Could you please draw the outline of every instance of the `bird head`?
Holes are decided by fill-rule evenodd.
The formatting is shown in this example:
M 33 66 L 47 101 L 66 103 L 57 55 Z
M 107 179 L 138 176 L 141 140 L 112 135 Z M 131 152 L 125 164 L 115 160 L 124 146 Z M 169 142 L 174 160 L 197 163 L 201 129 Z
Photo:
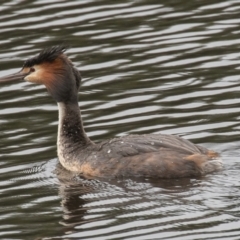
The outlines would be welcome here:
M 17 80 L 24 80 L 28 82 L 45 85 L 48 91 L 57 102 L 69 102 L 77 100 L 78 91 L 80 87 L 81 80 L 81 76 L 79 71 L 74 66 L 70 60 L 64 52 L 68 49 L 64 46 L 55 46 L 50 48 L 42 50 L 38 55 L 29 59 L 25 61 L 23 67 L 19 72 L 0 78 L 0 82 L 7 82 Z

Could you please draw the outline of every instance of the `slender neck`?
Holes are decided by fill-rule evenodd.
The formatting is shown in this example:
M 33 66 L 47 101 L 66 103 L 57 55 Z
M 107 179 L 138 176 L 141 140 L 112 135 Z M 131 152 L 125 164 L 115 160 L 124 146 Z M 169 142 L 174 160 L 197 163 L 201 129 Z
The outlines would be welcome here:
M 84 130 L 82 122 L 80 109 L 78 105 L 78 103 L 69 103 L 59 102 L 58 104 L 59 112 L 59 116 L 58 137 L 58 148 L 64 148 L 65 150 L 70 149 L 74 150 L 76 148 L 80 149 L 85 147 L 87 145 L 92 144 L 91 140 L 88 138 Z

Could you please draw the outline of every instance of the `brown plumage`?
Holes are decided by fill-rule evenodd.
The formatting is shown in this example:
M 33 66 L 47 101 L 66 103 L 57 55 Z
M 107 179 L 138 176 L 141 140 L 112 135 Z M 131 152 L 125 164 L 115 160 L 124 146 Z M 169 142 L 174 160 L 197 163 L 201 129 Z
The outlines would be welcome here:
M 222 163 L 219 155 L 215 152 L 194 144 L 189 141 L 177 136 L 161 134 L 131 135 L 124 137 L 116 138 L 98 143 L 93 143 L 87 136 L 84 130 L 82 122 L 81 113 L 78 104 L 78 92 L 81 81 L 81 75 L 69 59 L 63 52 L 67 49 L 61 46 L 57 46 L 42 51 L 39 55 L 26 61 L 22 69 L 19 73 L 6 77 L 1 78 L 0 81 L 9 81 L 17 79 L 23 79 L 27 81 L 40 84 L 44 84 L 54 100 L 58 103 L 59 113 L 58 142 L 58 156 L 61 163 L 67 170 L 75 172 L 85 176 L 110 178 L 117 177 L 136 177 L 159 178 L 171 178 L 196 177 L 222 169 Z

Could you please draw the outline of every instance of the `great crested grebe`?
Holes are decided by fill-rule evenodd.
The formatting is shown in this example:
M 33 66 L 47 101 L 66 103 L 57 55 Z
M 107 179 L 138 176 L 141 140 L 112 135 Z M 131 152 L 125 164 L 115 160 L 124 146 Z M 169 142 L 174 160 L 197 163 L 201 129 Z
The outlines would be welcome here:
M 56 46 L 42 51 L 38 55 L 27 60 L 24 64 L 20 72 L 1 78 L 0 81 L 4 82 L 14 80 L 19 80 L 23 79 L 29 82 L 40 84 L 44 84 L 50 94 L 57 103 L 59 112 L 59 119 L 57 143 L 57 151 L 60 162 L 65 169 L 85 176 L 110 178 L 121 177 L 171 178 L 196 177 L 222 169 L 222 162 L 219 154 L 213 151 L 192 143 L 189 141 L 177 136 L 160 134 L 132 135 L 116 138 L 98 143 L 93 143 L 88 137 L 84 130 L 80 109 L 78 105 L 78 93 L 81 81 L 81 76 L 68 57 L 64 53 L 67 49 L 63 46 Z

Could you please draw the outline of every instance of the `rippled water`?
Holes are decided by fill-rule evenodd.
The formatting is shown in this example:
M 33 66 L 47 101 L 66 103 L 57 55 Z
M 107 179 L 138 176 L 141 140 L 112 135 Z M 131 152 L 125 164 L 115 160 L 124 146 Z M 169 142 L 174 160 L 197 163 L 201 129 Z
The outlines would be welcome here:
M 39 52 L 42 48 L 65 42 L 72 46 L 67 54 L 82 72 L 83 80 L 80 96 L 80 103 L 87 132 L 92 139 L 96 141 L 132 133 L 160 133 L 177 134 L 187 139 L 218 151 L 222 156 L 225 167 L 224 171 L 198 179 L 164 180 L 157 181 L 128 179 L 112 181 L 85 180 L 69 174 L 59 166 L 56 154 L 57 108 L 42 86 L 37 86 L 22 82 L 15 84 L 0 84 L 0 239 L 135 239 L 139 240 L 162 239 L 192 240 L 197 239 L 240 239 L 240 149 L 239 125 L 240 111 L 240 48 L 240 4 L 239 0 L 186 1 L 182 0 L 172 1 L 143 0 L 127 1 L 88 0 L 74 1 L 31 1 L 1 1 L 0 12 L 0 76 L 19 70 L 25 59 Z

